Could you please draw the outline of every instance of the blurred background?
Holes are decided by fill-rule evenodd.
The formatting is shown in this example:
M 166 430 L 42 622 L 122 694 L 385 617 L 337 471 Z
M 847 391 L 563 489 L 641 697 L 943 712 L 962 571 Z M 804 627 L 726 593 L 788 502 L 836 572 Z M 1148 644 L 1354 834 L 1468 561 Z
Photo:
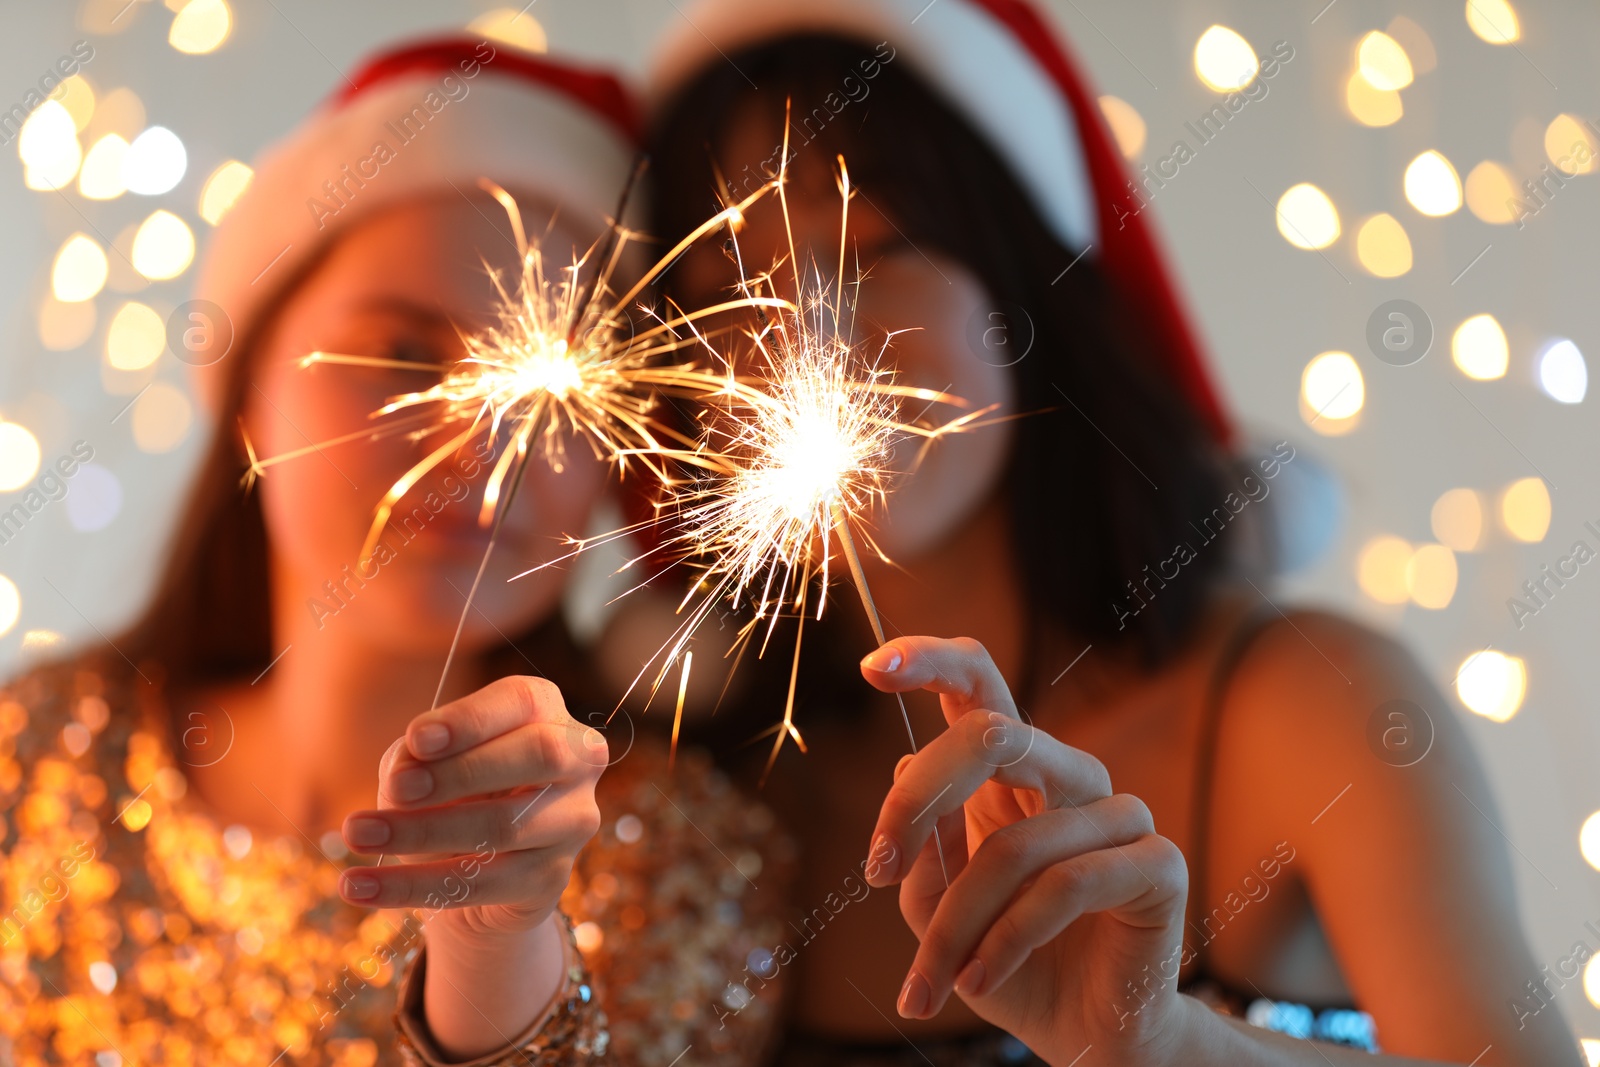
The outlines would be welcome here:
M 1572 2 L 1312 0 L 1050 0 L 1043 4 L 1093 72 L 1105 111 L 1180 272 L 1231 406 L 1258 452 L 1289 440 L 1297 455 L 1275 482 L 1286 560 L 1279 601 L 1330 605 L 1402 637 L 1418 654 L 1479 746 L 1500 803 L 1487 817 L 1510 843 L 1525 923 L 1549 982 L 1595 1064 L 1600 1057 L 1600 733 L 1590 681 L 1600 629 L 1600 477 L 1586 360 L 1600 351 L 1594 236 L 1600 232 L 1600 7 Z M 373 45 L 414 34 L 469 27 L 506 45 L 612 62 L 637 78 L 656 35 L 684 16 L 676 0 L 535 0 L 519 11 L 482 0 L 62 0 L 11 7 L 0 47 L 0 212 L 6 235 L 0 258 L 0 665 L 6 673 L 123 627 L 145 597 L 176 506 L 208 432 L 166 338 L 168 320 L 188 296 L 194 255 L 251 177 L 248 161 L 330 92 Z M 1577 979 L 1553 973 L 1581 942 L 1595 958 Z M 1270 56 L 1279 63 L 1243 85 L 1234 73 Z

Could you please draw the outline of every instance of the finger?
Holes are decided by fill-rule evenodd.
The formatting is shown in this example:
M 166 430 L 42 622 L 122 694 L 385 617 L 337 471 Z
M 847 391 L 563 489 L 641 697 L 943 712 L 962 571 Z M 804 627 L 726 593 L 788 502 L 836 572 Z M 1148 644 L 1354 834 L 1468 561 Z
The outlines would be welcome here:
M 889 790 L 881 809 L 870 847 L 894 853 L 901 858 L 918 855 L 937 818 L 958 810 L 987 781 L 1038 793 L 1044 808 L 1081 805 L 1111 795 L 1110 776 L 1099 760 L 1017 720 L 993 711 L 967 714 L 915 755 Z M 993 751 L 995 733 L 1018 732 L 1025 742 L 1006 741 L 1002 749 L 1023 754 L 996 765 L 984 755 Z M 905 872 L 905 863 L 879 865 L 877 886 L 891 884 Z M 1017 808 L 1016 819 L 1036 813 Z
M 488 905 L 514 905 L 539 906 L 546 901 L 553 907 L 568 881 L 575 850 L 561 847 L 498 853 L 486 848 L 474 854 L 420 863 L 351 868 L 344 872 L 339 884 L 340 897 L 351 903 L 373 908 L 447 908 Z
M 930 1013 L 939 1011 L 985 935 L 1026 887 L 1052 866 L 1084 854 L 1125 847 L 1155 832 L 1148 807 L 1138 798 L 1123 793 L 1079 808 L 1058 809 L 1012 824 L 986 837 L 965 868 L 938 902 L 933 917 L 919 937 L 921 943 L 911 970 L 921 974 L 930 989 Z
M 603 736 L 570 720 L 566 723 L 528 723 L 448 758 L 422 763 L 401 757 L 381 781 L 381 791 L 395 808 L 433 807 L 454 801 L 517 788 L 598 778 L 605 762 L 582 759 L 578 753 L 590 733 L 604 745 Z
M 909 926 L 919 939 L 933 918 L 940 901 L 957 879 L 967 863 L 968 845 L 964 818 L 958 814 L 940 819 L 938 836 L 929 838 L 902 881 L 899 900 L 901 911 Z M 937 847 L 940 839 L 945 847 L 942 867 Z M 951 881 L 947 885 L 946 874 Z
M 1181 935 L 1182 912 L 1187 894 L 1187 872 L 1182 855 L 1171 841 L 1154 833 L 1123 847 L 1093 851 L 1047 868 L 991 926 L 956 982 L 956 990 L 965 1000 L 985 996 L 1008 981 L 1034 951 L 1052 940 L 1072 923 L 1088 913 L 1111 912 L 1147 944 L 1135 946 L 1135 958 L 1168 959 Z
M 447 758 L 529 723 L 571 721 L 559 689 L 546 679 L 526 676 L 513 676 L 499 679 L 467 696 L 417 716 L 409 724 L 405 735 L 408 753 L 415 760 L 428 761 Z
M 400 809 L 356 811 L 345 819 L 342 829 L 344 841 L 353 852 L 410 855 L 451 855 L 475 851 L 485 846 L 501 851 L 547 847 L 571 838 L 582 844 L 598 830 L 599 816 L 591 790 L 559 788 L 552 784 L 490 800 L 468 801 L 446 806 L 413 810 Z
M 898 637 L 886 643 L 861 661 L 862 674 L 871 685 L 885 692 L 904 692 L 923 689 L 939 693 L 949 722 L 968 710 L 983 709 L 999 712 L 1014 718 L 1019 717 L 1008 687 L 985 647 L 971 638 Z

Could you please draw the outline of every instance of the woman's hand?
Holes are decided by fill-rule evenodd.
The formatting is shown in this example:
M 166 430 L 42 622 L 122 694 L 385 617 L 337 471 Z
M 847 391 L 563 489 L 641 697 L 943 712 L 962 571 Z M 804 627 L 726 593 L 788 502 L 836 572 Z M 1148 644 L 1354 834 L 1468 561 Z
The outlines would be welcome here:
M 428 909 L 427 1021 L 440 1044 L 453 1054 L 468 1055 L 497 1048 L 537 1016 L 562 981 L 564 944 L 553 915 L 579 852 L 601 825 L 594 785 L 609 761 L 605 737 L 571 718 L 556 686 L 538 677 L 503 678 L 458 701 L 417 716 L 380 761 L 379 809 L 353 812 L 344 822 L 343 835 L 352 851 L 400 858 L 400 862 L 347 870 L 340 884 L 345 900 L 368 907 Z
M 1176 845 L 1154 832 L 1150 812 L 1137 797 L 1112 794 L 1108 772 L 1097 760 L 1022 722 L 1004 682 L 985 649 L 974 640 L 915 637 L 893 639 L 862 662 L 863 675 L 886 693 L 925 689 L 939 693 L 949 729 L 915 755 L 903 758 L 876 825 L 866 874 L 874 886 L 902 881 L 900 910 L 922 943 L 898 1001 L 902 1016 L 928 1018 L 938 1011 L 953 991 L 982 1017 L 1008 1031 L 1053 1064 L 1070 1064 L 1091 1045 L 1099 1062 L 1157 1064 L 1175 1063 L 1193 1004 L 1175 993 L 1187 883 L 1186 865 Z M 948 889 L 933 841 L 936 818 L 943 838 Z

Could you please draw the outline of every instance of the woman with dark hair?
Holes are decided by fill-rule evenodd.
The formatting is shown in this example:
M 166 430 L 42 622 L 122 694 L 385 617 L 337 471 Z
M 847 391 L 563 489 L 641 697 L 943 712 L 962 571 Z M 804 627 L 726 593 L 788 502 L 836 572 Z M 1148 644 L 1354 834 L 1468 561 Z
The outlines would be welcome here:
M 1518 927 L 1505 846 L 1482 814 L 1494 808 L 1470 745 L 1427 675 L 1393 642 L 1332 614 L 1279 608 L 1268 595 L 1258 501 L 1293 449 L 1241 468 L 1230 457 L 1231 435 L 1094 102 L 1038 16 L 1017 0 L 852 0 L 752 4 L 718 0 L 693 8 L 660 62 L 652 138 L 655 230 L 669 245 L 717 206 L 742 197 L 776 174 L 787 142 L 787 222 L 772 196 L 749 212 L 728 245 L 689 251 L 666 282 L 685 307 L 710 303 L 736 281 L 733 251 L 755 270 L 795 250 L 829 276 L 837 259 L 841 157 L 854 187 L 849 252 L 865 273 L 852 307 L 862 340 L 898 330 L 889 355 L 904 380 L 1016 416 L 991 429 L 943 439 L 894 490 L 874 532 L 894 566 L 868 560 L 868 576 L 887 627 L 897 636 L 860 663 L 876 690 L 939 692 L 943 719 L 912 708 L 924 749 L 910 757 L 894 704 L 848 683 L 846 650 L 872 644 L 858 613 L 842 606 L 811 628 L 797 715 L 808 749 L 779 759 L 764 793 L 802 840 L 798 904 L 807 910 L 865 855 L 871 885 L 900 884 L 901 930 L 883 893 L 838 909 L 780 955 L 792 995 L 782 1063 L 998 1063 L 1029 1056 L 985 1023 L 1007 1030 L 1049 1063 L 1391 1063 L 1266 1032 L 1470 1064 L 1578 1063 L 1558 1012 L 1508 1012 L 1538 968 Z M 1416 765 L 1396 767 L 1368 742 L 1371 718 L 1395 700 L 1432 720 L 1432 750 Z M 777 703 L 746 694 L 711 721 L 734 746 L 770 723 Z

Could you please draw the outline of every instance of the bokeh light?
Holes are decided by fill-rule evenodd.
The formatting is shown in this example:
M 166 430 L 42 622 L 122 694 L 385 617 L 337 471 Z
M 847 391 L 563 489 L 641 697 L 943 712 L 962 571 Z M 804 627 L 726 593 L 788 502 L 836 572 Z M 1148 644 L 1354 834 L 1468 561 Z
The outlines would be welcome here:
M 168 41 L 175 50 L 187 54 L 207 54 L 220 47 L 228 38 L 232 25 L 232 15 L 225 0 L 188 0 L 178 11 L 169 30 Z
M 76 131 L 83 132 L 92 119 L 95 107 L 95 95 L 92 87 L 85 77 L 80 74 L 75 74 L 63 80 L 50 95 L 50 99 L 57 101 L 66 109 L 73 119 Z
M 1340 425 L 1353 419 L 1363 408 L 1365 396 L 1364 381 L 1358 365 L 1350 354 L 1340 351 L 1331 351 L 1320 354 L 1309 361 L 1303 372 L 1301 390 L 1301 414 L 1313 428 L 1331 435 L 1336 435 L 1349 427 Z
M 25 169 L 25 184 L 31 189 L 46 191 L 64 188 L 74 180 L 82 159 L 82 150 L 77 137 L 77 129 L 71 114 L 58 100 L 47 100 L 30 114 L 23 124 L 17 139 L 18 152 Z
M 127 191 L 123 171 L 130 144 L 118 134 L 112 133 L 104 136 L 94 143 L 85 157 L 78 178 L 80 194 L 89 200 L 112 200 Z
M 51 286 L 55 299 L 68 303 L 87 301 L 97 295 L 105 285 L 109 268 L 104 250 L 90 237 L 80 232 L 69 237 L 57 254 L 52 267 Z
M 159 358 L 166 345 L 165 322 L 157 312 L 146 304 L 130 301 L 122 306 L 114 316 L 107 331 L 106 346 L 107 360 L 113 368 L 126 371 L 139 370 L 149 366 Z
M 1412 555 L 1412 546 L 1403 539 L 1390 535 L 1383 535 L 1372 539 L 1364 546 L 1357 558 L 1357 576 L 1359 586 L 1366 595 L 1379 603 L 1397 605 L 1406 603 L 1411 598 L 1407 572 Z
M 121 483 L 110 470 L 93 463 L 80 466 L 74 478 L 72 489 L 65 499 L 68 521 L 77 532 L 93 532 L 109 526 L 120 512 L 124 497 Z
M 1358 69 L 1364 79 L 1376 89 L 1390 91 L 1400 90 L 1410 85 L 1415 78 L 1410 60 L 1402 46 L 1392 37 L 1380 31 L 1372 31 L 1365 35 L 1359 43 L 1357 51 Z
M 1566 404 L 1578 404 L 1585 398 L 1587 387 L 1587 371 L 1585 358 L 1575 343 L 1569 339 L 1557 339 L 1546 347 L 1539 359 L 1538 366 L 1539 383 L 1544 392 L 1553 399 Z
M 1431 72 L 1437 67 L 1437 54 L 1430 36 L 1417 22 L 1403 15 L 1396 15 L 1384 30 L 1405 49 L 1416 76 L 1420 76 Z
M 1600 1067 L 1600 1039 L 1588 1038 L 1580 1038 L 1580 1047 L 1588 1067 Z M 1595 1005 L 1600 1008 L 1600 1002 Z
M 1432 217 L 1446 216 L 1460 208 L 1462 201 L 1462 186 L 1455 168 L 1442 154 L 1434 150 L 1428 150 L 1418 155 L 1407 167 L 1404 176 L 1404 189 L 1406 198 L 1419 212 Z
M 1258 72 L 1258 60 L 1254 50 L 1245 38 L 1230 28 L 1213 24 L 1198 39 L 1194 52 L 1194 64 L 1197 75 L 1210 88 L 1219 92 L 1231 92 L 1245 88 L 1253 82 Z
M 156 382 L 143 392 L 134 404 L 131 415 L 133 437 L 136 445 L 143 452 L 154 454 L 166 453 L 177 447 L 187 437 L 192 420 L 192 406 L 186 394 L 178 388 L 165 382 Z
M 1466 18 L 1469 28 L 1480 38 L 1488 43 L 1498 45 L 1514 43 L 1520 38 L 1520 24 L 1514 8 L 1507 0 L 1466 0 Z
M 1542 478 L 1529 476 L 1512 483 L 1502 494 L 1500 511 L 1502 524 L 1510 535 L 1520 541 L 1531 543 L 1542 541 L 1548 532 L 1552 514 L 1552 506 L 1548 490 Z
M 28 484 L 39 471 L 41 456 L 41 447 L 35 435 L 25 427 L 15 422 L 0 421 L 0 491 L 14 491 Z
M 1403 226 L 1392 215 L 1381 213 L 1367 220 L 1357 233 L 1357 251 L 1360 262 L 1373 275 L 1383 278 L 1398 277 L 1408 272 L 1413 264 L 1412 247 Z
M 168 211 L 158 210 L 148 217 L 140 226 L 133 240 L 131 256 L 134 267 L 150 280 L 164 280 L 176 277 L 184 272 L 192 261 L 195 249 L 193 233 L 183 221 Z
M 161 195 L 173 189 L 183 177 L 187 166 L 186 150 L 177 135 L 165 127 L 153 126 L 143 131 L 129 146 L 122 168 L 122 179 L 129 192 L 148 196 Z
M 1465 185 L 1465 199 L 1470 210 L 1480 220 L 1493 224 L 1508 224 L 1516 221 L 1519 213 L 1516 204 L 1523 196 L 1507 169 L 1497 162 L 1486 160 L 1476 165 L 1468 174 Z
M 1592 174 L 1600 165 L 1600 147 L 1591 131 L 1579 117 L 1564 113 L 1559 115 L 1548 125 L 1544 137 L 1544 150 L 1551 163 L 1560 171 L 1569 175 Z
M 1522 705 L 1526 692 L 1527 680 L 1525 662 L 1518 657 L 1487 649 L 1468 656 L 1459 667 L 1455 684 L 1458 697 L 1470 711 L 1496 722 L 1506 722 L 1515 715 Z
M 1591 867 L 1600 870 L 1600 811 L 1596 811 L 1586 819 L 1580 828 L 1579 837 L 1580 852 Z
M 495 41 L 530 52 L 542 53 L 548 50 L 547 34 L 542 26 L 526 9 L 497 8 L 478 16 L 468 23 L 467 30 Z
M 15 627 L 20 617 L 21 607 L 20 593 L 14 582 L 8 577 L 0 574 L 0 636 L 7 634 Z
M 1122 153 L 1128 159 L 1136 159 L 1145 144 L 1147 133 L 1146 124 L 1136 109 L 1121 98 L 1110 95 L 1099 96 L 1099 105 Z
M 1325 248 L 1339 237 L 1341 230 L 1338 212 L 1331 200 L 1321 189 L 1310 183 L 1300 183 L 1288 189 L 1280 198 L 1277 205 L 1277 227 L 1283 237 L 1297 247 L 1310 250 Z
M 1350 75 L 1346 87 L 1346 104 L 1351 116 L 1365 126 L 1380 127 L 1391 125 L 1403 117 L 1404 109 L 1400 94 L 1396 91 L 1376 89 L 1358 69 Z
M 1506 373 L 1509 363 L 1509 344 L 1503 329 L 1493 315 L 1485 313 L 1471 316 L 1458 326 L 1452 337 L 1451 347 L 1454 364 L 1469 378 L 1483 381 L 1501 379 Z
M 146 127 L 146 113 L 141 100 L 131 88 L 120 87 L 104 95 L 97 105 L 90 131 L 95 138 L 110 133 L 115 133 L 130 141 Z
M 98 320 L 94 302 L 90 301 L 68 303 L 57 300 L 52 294 L 45 297 L 41 303 L 38 319 L 38 332 L 40 343 L 49 351 L 64 352 L 78 348 L 92 336 Z
M 199 213 L 207 223 L 214 226 L 218 224 L 248 187 L 255 173 L 248 165 L 236 160 L 229 160 L 216 168 L 204 183 L 199 202 Z
M 1405 578 L 1410 599 L 1420 607 L 1431 610 L 1442 610 L 1450 604 L 1457 586 L 1458 569 L 1454 553 L 1444 544 L 1425 544 L 1411 554 L 1406 566 Z
M 1480 547 L 1484 531 L 1484 508 L 1482 499 L 1476 491 L 1468 488 L 1454 488 L 1442 494 L 1434 504 L 1431 513 L 1431 528 L 1434 535 L 1440 542 L 1456 552 L 1472 552 Z

